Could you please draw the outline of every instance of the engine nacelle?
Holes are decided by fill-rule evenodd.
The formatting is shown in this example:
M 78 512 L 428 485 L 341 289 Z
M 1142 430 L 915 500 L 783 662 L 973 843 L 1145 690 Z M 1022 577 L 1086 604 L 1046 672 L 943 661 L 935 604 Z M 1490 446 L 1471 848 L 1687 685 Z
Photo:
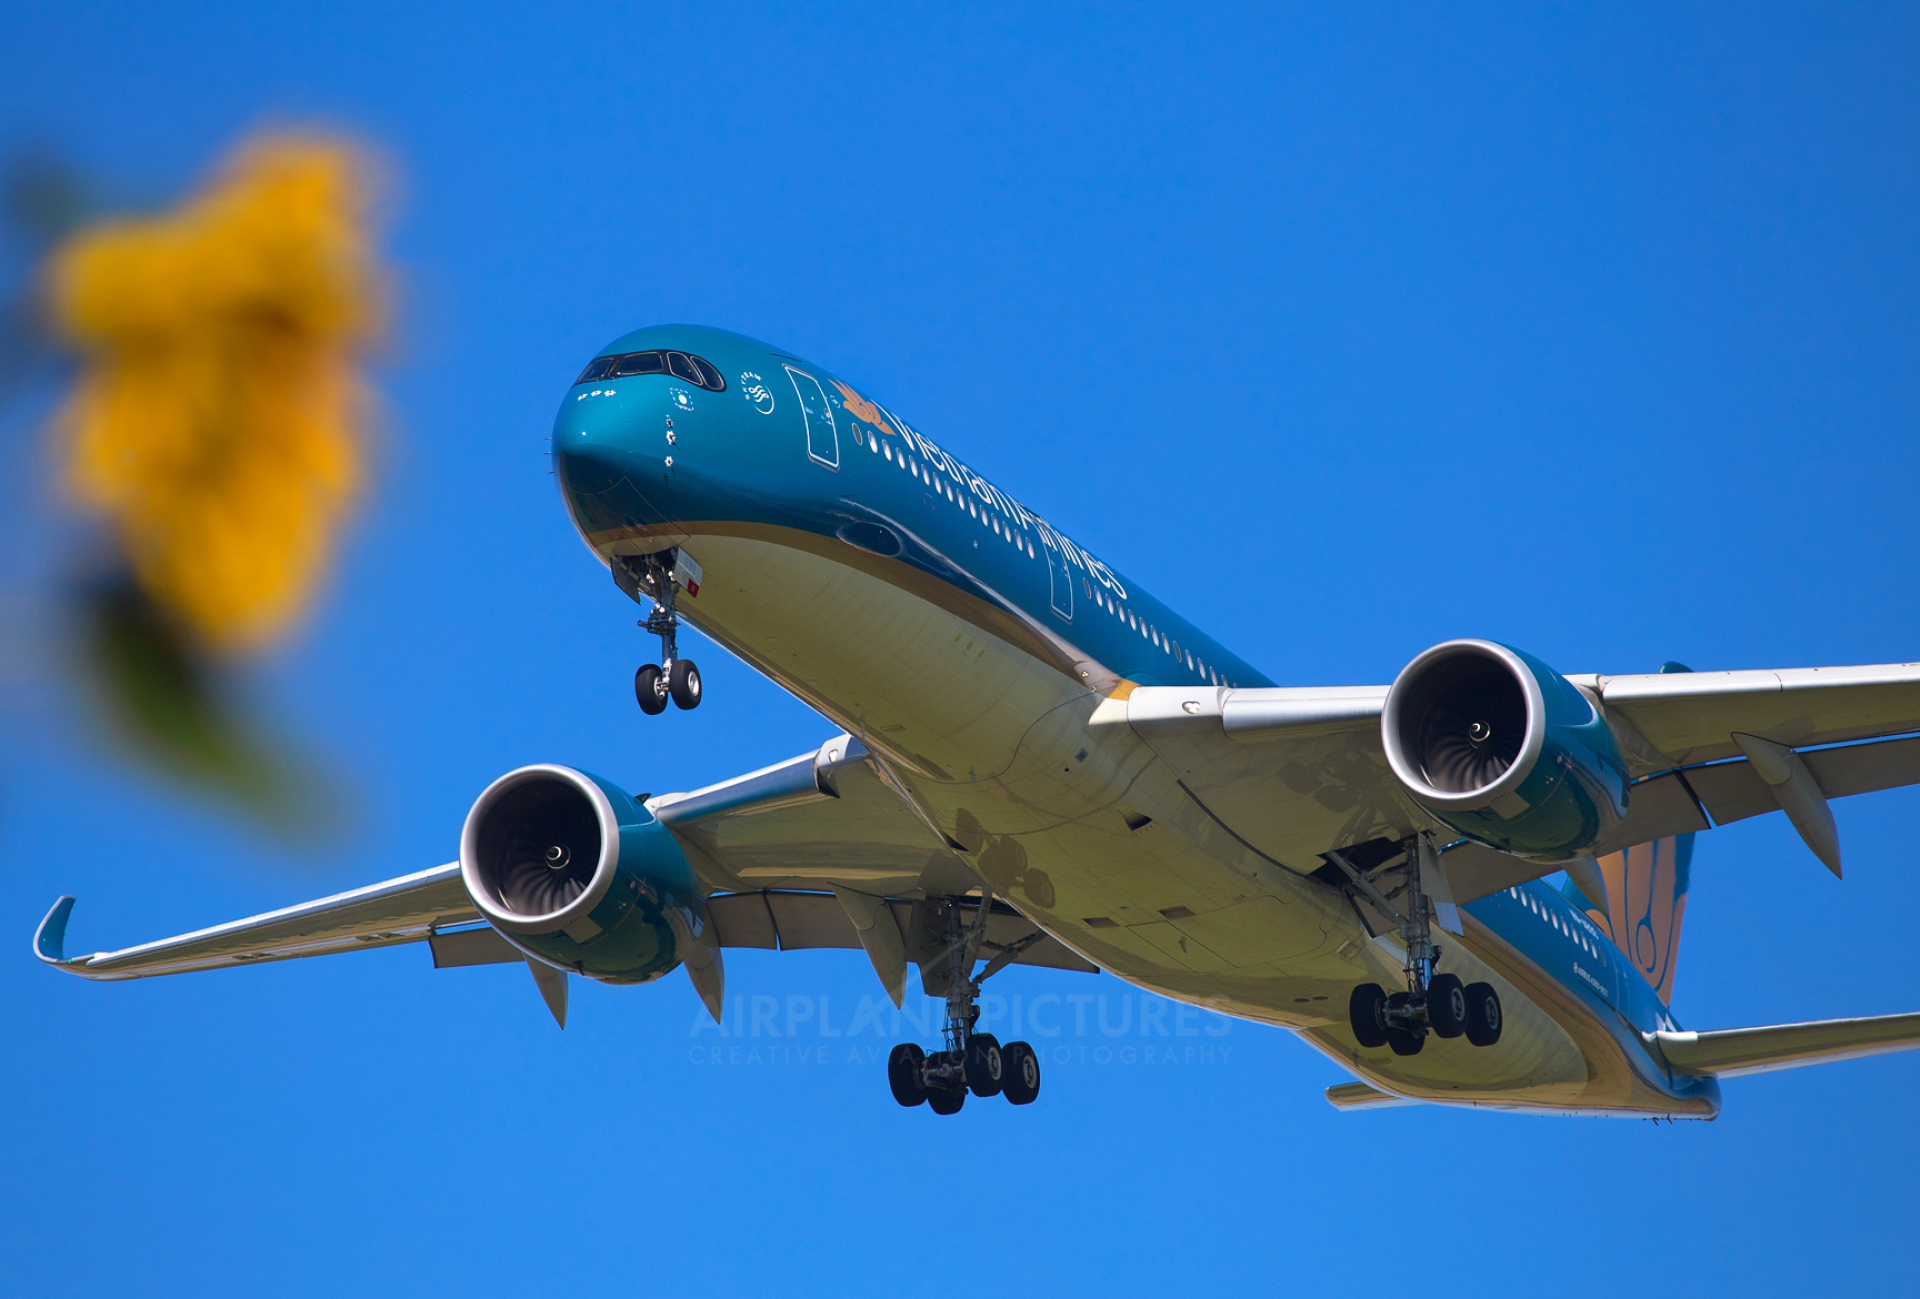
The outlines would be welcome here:
M 594 775 L 556 765 L 534 765 L 515 770 L 492 783 L 471 809 L 462 832 L 460 862 L 465 887 L 481 913 L 510 943 L 536 959 L 607 983 L 628 984 L 657 980 L 681 963 L 706 926 L 706 909 L 687 858 L 668 830 L 628 794 Z
M 1550 863 L 1575 857 L 1610 833 L 1624 817 L 1628 800 L 1626 766 L 1604 718 L 1580 690 L 1533 656 L 1484 640 L 1454 640 L 1437 645 L 1415 658 L 1396 678 L 1385 701 L 1382 723 L 1384 750 L 1394 773 L 1418 805 L 1464 835 L 1527 858 Z

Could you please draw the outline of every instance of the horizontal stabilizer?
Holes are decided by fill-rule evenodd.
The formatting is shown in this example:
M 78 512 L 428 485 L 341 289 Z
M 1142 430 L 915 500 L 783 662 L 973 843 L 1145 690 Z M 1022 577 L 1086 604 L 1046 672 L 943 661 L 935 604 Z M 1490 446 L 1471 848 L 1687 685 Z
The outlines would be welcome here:
M 1327 1100 L 1336 1108 L 1344 1111 L 1408 1106 L 1417 1105 L 1423 1102 L 1394 1095 L 1360 1082 L 1353 1082 L 1329 1087 L 1326 1091 Z
M 1658 1032 L 1649 1036 L 1651 1044 L 1677 1072 L 1718 1077 L 1741 1076 L 1920 1048 L 1920 1012 L 1883 1016 L 1820 1021 L 1775 1026 L 1696 1032 Z

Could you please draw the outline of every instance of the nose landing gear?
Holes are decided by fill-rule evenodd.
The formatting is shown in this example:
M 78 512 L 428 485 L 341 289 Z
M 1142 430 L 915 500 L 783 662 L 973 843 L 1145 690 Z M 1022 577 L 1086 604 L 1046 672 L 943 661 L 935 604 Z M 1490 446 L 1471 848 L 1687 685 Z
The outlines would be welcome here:
M 971 973 L 983 942 L 991 904 L 991 895 L 983 895 L 971 926 L 962 923 L 959 909 L 950 898 L 944 908 L 946 979 L 945 1049 L 928 1055 L 914 1042 L 895 1045 L 888 1060 L 888 1080 L 893 1096 L 900 1105 L 912 1108 L 924 1103 L 938 1115 L 958 1114 L 968 1094 L 983 1098 L 1002 1095 L 1012 1104 L 1025 1106 L 1037 1098 L 1040 1086 L 1039 1056 L 1028 1043 L 1016 1041 L 1002 1046 L 993 1035 L 974 1030 L 980 1014 L 977 1002 L 983 981 L 1005 967 L 1042 936 L 1038 931 L 1023 940 L 1000 949 L 976 979 Z
M 684 588 L 690 596 L 697 596 L 702 573 L 698 565 L 676 547 L 644 556 L 616 558 L 615 579 L 636 598 L 643 593 L 651 596 L 655 605 L 648 618 L 638 624 L 644 631 L 661 637 L 661 663 L 642 666 L 635 674 L 634 688 L 637 702 L 644 714 L 659 715 L 670 701 L 683 710 L 695 709 L 702 700 L 702 685 L 699 670 L 691 660 L 679 658 L 677 651 L 677 593 Z
M 1492 1046 L 1500 1039 L 1502 1019 L 1498 992 L 1487 982 L 1464 984 L 1456 974 L 1434 974 L 1434 966 L 1444 950 L 1432 942 L 1432 908 L 1422 886 L 1420 860 L 1429 850 L 1417 836 L 1408 846 L 1403 868 L 1405 883 L 1384 892 L 1372 874 L 1360 871 L 1336 851 L 1326 855 L 1349 879 L 1353 889 L 1365 895 L 1381 912 L 1397 921 L 1407 955 L 1406 971 L 1407 991 L 1388 994 L 1379 984 L 1367 983 L 1353 989 L 1350 999 L 1350 1025 L 1357 1044 L 1364 1048 L 1388 1047 L 1396 1056 L 1418 1055 L 1429 1033 L 1447 1039 L 1464 1035 L 1475 1047 Z M 1404 914 L 1394 905 L 1397 898 L 1405 908 Z

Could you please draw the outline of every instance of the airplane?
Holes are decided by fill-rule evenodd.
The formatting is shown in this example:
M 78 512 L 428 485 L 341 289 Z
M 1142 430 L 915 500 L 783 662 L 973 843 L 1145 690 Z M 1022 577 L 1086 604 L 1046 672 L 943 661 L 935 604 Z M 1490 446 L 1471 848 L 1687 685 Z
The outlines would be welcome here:
M 1325 1093 L 1343 1111 L 1427 1102 L 1513 1111 L 1709 1120 L 1720 1112 L 1720 1078 L 1920 1047 L 1920 1013 L 1693 1032 L 1670 1007 L 1695 836 L 1716 826 L 1778 810 L 1836 877 L 1842 863 L 1830 799 L 1920 783 L 1920 665 L 1564 676 L 1524 651 L 1483 639 L 1452 639 L 1418 653 L 1388 686 L 1279 686 L 871 397 L 816 364 L 744 336 L 701 326 L 657 326 L 624 335 L 595 355 L 563 398 L 550 438 L 556 482 L 575 527 L 661 646 L 634 678 L 642 713 L 699 706 L 701 674 L 676 643 L 682 620 L 773 680 L 839 728 L 819 749 L 695 792 L 647 796 L 563 764 L 524 765 L 486 787 L 463 822 L 457 861 L 297 906 L 122 950 L 65 955 L 73 897 L 59 899 L 33 939 L 40 960 L 88 980 L 122 980 L 425 941 L 437 968 L 522 961 L 563 1029 L 570 974 L 611 984 L 647 984 L 682 967 L 713 1018 L 723 1017 L 725 949 L 861 948 L 896 1007 L 916 966 L 924 993 L 946 1002 L 940 1042 L 894 1046 L 886 1070 L 895 1101 L 953 1115 L 970 1096 L 1030 1104 L 1041 1090 L 1038 1053 L 979 1029 L 981 984 L 1013 963 L 1111 975 L 1174 1000 L 1290 1030 L 1357 1077 Z

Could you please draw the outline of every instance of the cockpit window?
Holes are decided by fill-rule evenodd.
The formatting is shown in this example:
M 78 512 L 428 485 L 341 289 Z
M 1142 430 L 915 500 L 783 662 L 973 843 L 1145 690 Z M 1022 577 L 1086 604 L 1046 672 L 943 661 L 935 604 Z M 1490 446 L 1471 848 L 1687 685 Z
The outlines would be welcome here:
M 608 355 L 594 358 L 574 382 L 578 384 L 598 381 L 606 378 L 668 373 L 701 387 L 717 392 L 726 390 L 725 380 L 718 370 L 702 358 L 677 352 L 647 351 Z
M 618 357 L 612 371 L 614 377 L 623 377 L 633 375 L 664 372 L 665 367 L 662 354 L 658 352 L 641 352 Z

